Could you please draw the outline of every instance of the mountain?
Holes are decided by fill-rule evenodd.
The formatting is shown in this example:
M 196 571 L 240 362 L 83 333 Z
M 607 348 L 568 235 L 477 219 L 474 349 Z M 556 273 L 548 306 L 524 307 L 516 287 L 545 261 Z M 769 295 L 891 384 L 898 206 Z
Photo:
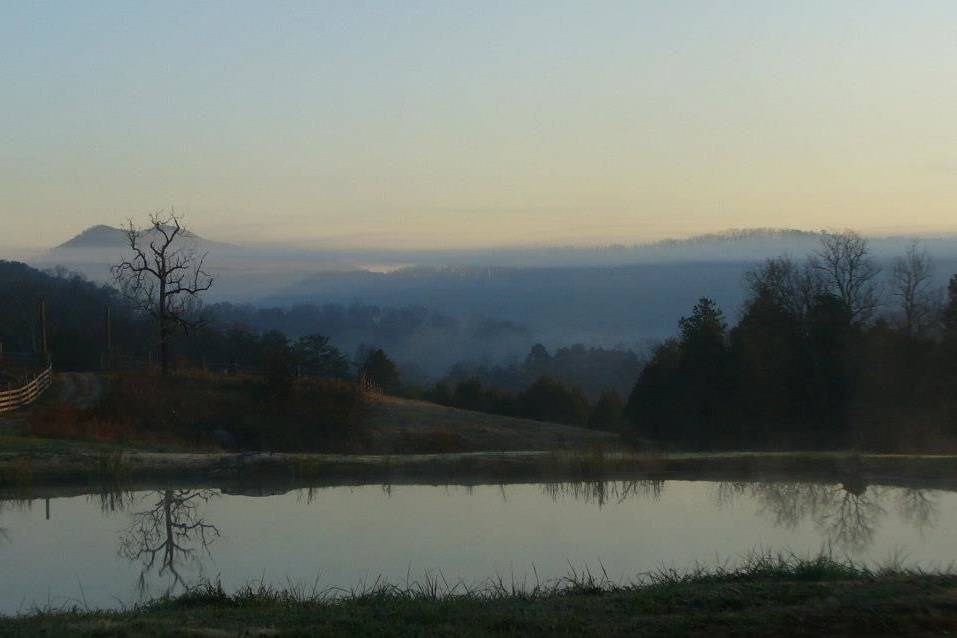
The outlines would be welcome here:
M 84 230 L 75 236 L 52 249 L 53 252 L 68 250 L 106 249 L 115 250 L 113 249 L 125 250 L 128 244 L 126 230 L 105 225 L 95 225 Z M 201 237 L 190 231 L 184 229 L 180 231 L 181 237 L 196 245 L 207 249 L 211 247 L 224 248 L 237 248 L 232 245 L 220 242 L 211 241 Z M 159 235 L 158 231 L 151 229 L 144 233 L 146 240 L 150 239 L 152 235 Z
M 215 291 L 209 296 L 214 299 L 246 300 L 275 290 L 278 281 L 287 284 L 294 281 L 296 277 L 277 278 L 265 268 L 244 248 L 223 242 L 209 240 L 185 229 L 180 231 L 180 247 L 188 248 L 207 255 L 206 268 L 216 275 Z M 125 229 L 104 225 L 96 225 L 86 229 L 63 243 L 29 260 L 31 264 L 42 268 L 63 267 L 81 274 L 93 281 L 101 283 L 112 283 L 110 268 L 130 252 Z M 160 232 L 150 229 L 143 232 L 144 244 L 149 244 Z
M 77 249 L 108 248 L 123 248 L 126 243 L 126 237 L 123 230 L 105 225 L 97 225 L 88 228 L 72 238 L 55 247 L 53 251 Z
M 765 259 L 785 254 L 800 260 L 817 249 L 821 232 L 758 227 L 634 245 L 523 247 L 458 250 L 345 250 L 274 247 L 235 247 L 190 234 L 189 241 L 208 254 L 207 269 L 217 279 L 206 300 L 289 306 L 304 303 L 366 303 L 385 307 L 422 306 L 453 317 L 491 318 L 523 325 L 550 347 L 581 341 L 596 345 L 630 344 L 673 334 L 677 321 L 702 296 L 714 297 L 732 320 L 744 296 L 743 274 Z M 98 281 L 109 282 L 109 267 L 125 250 L 121 229 L 95 225 L 33 262 L 46 266 L 64 265 Z M 936 262 L 935 285 L 945 285 L 949 275 L 957 271 L 957 236 L 926 237 L 921 241 Z M 905 236 L 870 238 L 872 253 L 888 272 L 891 259 L 904 252 L 911 239 Z

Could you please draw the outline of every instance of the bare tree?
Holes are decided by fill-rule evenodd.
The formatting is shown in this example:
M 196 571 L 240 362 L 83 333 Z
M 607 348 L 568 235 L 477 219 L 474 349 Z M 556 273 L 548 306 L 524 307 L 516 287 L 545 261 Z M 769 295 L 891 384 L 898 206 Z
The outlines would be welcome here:
M 745 283 L 754 299 L 765 295 L 797 317 L 806 317 L 815 300 L 823 291 L 823 282 L 816 268 L 810 263 L 796 263 L 789 257 L 784 256 L 767 260 L 761 265 L 745 273 Z
M 182 241 L 189 234 L 181 224 L 181 217 L 171 210 L 168 214 L 162 211 L 150 215 L 149 226 L 146 230 L 137 230 L 129 219 L 125 232 L 131 254 L 126 260 L 112 267 L 113 276 L 126 295 L 144 311 L 156 320 L 159 334 L 161 373 L 166 376 L 170 368 L 170 340 L 177 327 L 185 332 L 199 323 L 194 317 L 200 301 L 199 295 L 212 287 L 213 279 L 204 269 L 206 255 L 198 252 Z
M 220 536 L 219 528 L 200 517 L 199 507 L 215 495 L 213 490 L 167 490 L 156 493 L 159 499 L 143 511 L 135 512 L 130 527 L 123 532 L 120 543 L 120 555 L 132 561 L 141 563 L 142 569 L 139 580 L 140 590 L 145 593 L 148 574 L 155 568 L 160 576 L 169 575 L 170 586 L 166 593 L 170 593 L 176 588 L 188 585 L 179 568 L 198 563 L 200 557 L 196 555 L 197 543 L 208 555 L 210 543 Z
M 821 237 L 819 250 L 812 260 L 814 267 L 819 273 L 827 290 L 846 304 L 850 311 L 852 320 L 856 323 L 864 323 L 869 320 L 880 303 L 876 279 L 880 272 L 880 268 L 870 256 L 866 239 L 852 231 L 844 231 L 839 233 L 825 232 Z
M 898 300 L 900 307 L 902 328 L 909 336 L 917 336 L 926 332 L 934 323 L 937 308 L 933 292 L 930 288 L 933 272 L 933 265 L 929 254 L 921 248 L 919 243 L 916 239 L 908 248 L 904 256 L 898 257 L 894 263 L 891 280 L 892 293 Z

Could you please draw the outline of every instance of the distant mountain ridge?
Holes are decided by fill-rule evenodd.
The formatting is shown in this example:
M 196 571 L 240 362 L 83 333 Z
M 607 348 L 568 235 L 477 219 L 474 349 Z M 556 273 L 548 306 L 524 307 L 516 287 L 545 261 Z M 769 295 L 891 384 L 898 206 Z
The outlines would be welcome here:
M 127 247 L 127 237 L 125 229 L 101 224 L 89 227 L 68 240 L 53 248 L 53 251 L 75 249 L 108 249 L 123 248 Z M 180 235 L 198 244 L 219 246 L 226 247 L 231 245 L 220 242 L 210 241 L 190 231 L 184 229 L 180 231 Z M 157 234 L 153 229 L 146 229 L 146 235 Z
M 754 228 L 734 228 L 717 232 L 694 235 L 684 238 L 669 238 L 645 244 L 647 246 L 674 246 L 684 244 L 699 244 L 717 242 L 734 242 L 773 239 L 794 240 L 818 240 L 824 231 L 812 231 L 790 228 L 756 227 Z
M 112 248 L 124 244 L 126 240 L 123 230 L 105 225 L 95 225 L 84 230 L 70 239 L 54 247 L 53 250 L 68 249 L 95 248 Z
M 822 232 L 789 228 L 746 228 L 633 245 L 492 247 L 483 249 L 357 250 L 270 246 L 231 246 L 189 233 L 183 236 L 199 251 L 208 253 L 207 269 L 216 275 L 216 284 L 206 299 L 273 305 L 322 302 L 348 303 L 354 300 L 386 306 L 417 304 L 453 315 L 470 314 L 509 320 L 541 330 L 562 327 L 576 338 L 610 344 L 636 331 L 644 336 L 661 336 L 702 295 L 714 296 L 728 309 L 738 307 L 744 271 L 769 258 L 787 254 L 798 261 L 818 250 Z M 65 266 L 101 283 L 111 282 L 110 266 L 129 251 L 122 229 L 106 225 L 92 226 L 31 262 L 41 267 Z M 941 280 L 957 271 L 957 235 L 922 238 L 922 246 L 935 258 Z M 886 267 L 906 250 L 912 237 L 901 235 L 869 238 L 873 256 Z
M 373 261 L 394 260 L 410 265 L 485 265 L 486 261 L 499 265 L 583 265 L 592 260 L 623 264 L 635 260 L 643 262 L 660 259 L 735 258 L 723 252 L 728 249 L 742 250 L 741 258 L 752 259 L 757 255 L 770 256 L 785 253 L 797 254 L 814 248 L 825 231 L 778 227 L 755 227 L 751 228 L 734 228 L 722 231 L 645 242 L 586 245 L 573 244 L 454 249 L 397 249 L 375 248 L 364 249 L 284 247 L 278 244 L 267 248 L 255 245 L 241 246 L 208 239 L 184 229 L 183 236 L 204 247 L 227 248 L 260 255 L 288 254 L 299 259 L 321 254 L 327 257 L 353 255 Z M 50 250 L 83 249 L 113 249 L 126 246 L 125 229 L 99 224 L 90 227 Z M 874 251 L 894 250 L 912 240 L 910 235 L 898 234 L 885 236 L 869 236 Z M 922 240 L 932 249 L 945 242 L 948 249 L 957 244 L 957 235 L 947 234 L 926 237 Z M 704 249 L 705 255 L 696 254 Z

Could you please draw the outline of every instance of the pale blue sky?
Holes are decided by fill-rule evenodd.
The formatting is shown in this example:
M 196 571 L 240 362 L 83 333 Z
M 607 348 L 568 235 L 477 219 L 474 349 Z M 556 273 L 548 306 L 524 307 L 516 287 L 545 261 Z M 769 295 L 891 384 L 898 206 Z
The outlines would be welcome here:
M 5 2 L 0 3 L 0 208 L 4 223 L 0 245 L 50 245 L 93 223 L 115 223 L 172 204 L 185 213 L 197 232 L 235 241 L 324 240 L 359 246 L 471 246 L 487 244 L 628 242 L 742 226 L 851 227 L 869 230 L 957 231 L 957 3 L 952 1 L 652 2 Z

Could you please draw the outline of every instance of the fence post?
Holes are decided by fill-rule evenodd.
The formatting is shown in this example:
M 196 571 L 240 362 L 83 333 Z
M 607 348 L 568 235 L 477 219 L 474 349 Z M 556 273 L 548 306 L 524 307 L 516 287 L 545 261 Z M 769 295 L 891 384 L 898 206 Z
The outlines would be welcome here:
M 10 390 L 0 391 L 0 412 L 7 412 L 28 405 L 38 398 L 50 385 L 50 375 L 52 365 L 48 357 L 45 357 L 42 370 L 29 373 L 20 373 L 19 378 L 19 386 Z

